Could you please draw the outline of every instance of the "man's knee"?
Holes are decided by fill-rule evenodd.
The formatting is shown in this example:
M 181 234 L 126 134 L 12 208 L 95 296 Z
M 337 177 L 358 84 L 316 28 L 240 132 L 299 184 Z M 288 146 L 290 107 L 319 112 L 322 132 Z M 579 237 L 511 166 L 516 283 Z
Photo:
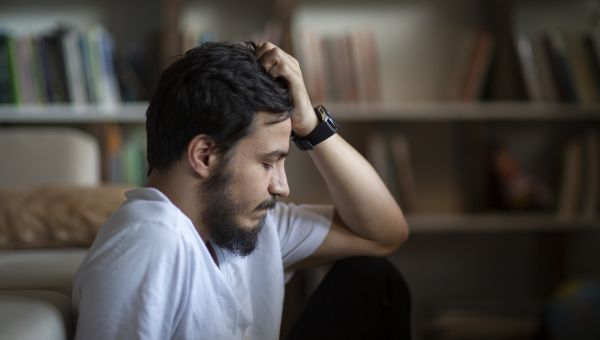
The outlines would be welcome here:
M 365 256 L 357 256 L 344 259 L 337 261 L 331 269 L 332 274 L 349 283 L 354 283 L 353 285 L 363 286 L 365 288 L 390 291 L 397 295 L 404 300 L 410 301 L 410 290 L 403 276 L 397 268 L 388 259 Z

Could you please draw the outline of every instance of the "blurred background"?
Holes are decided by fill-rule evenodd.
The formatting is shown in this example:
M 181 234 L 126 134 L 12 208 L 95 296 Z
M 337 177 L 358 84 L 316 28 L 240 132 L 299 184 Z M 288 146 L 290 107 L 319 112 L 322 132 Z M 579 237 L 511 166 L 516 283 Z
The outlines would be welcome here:
M 100 147 L 101 182 L 142 186 L 146 177 L 144 113 L 162 69 L 187 50 L 205 41 L 272 41 L 299 59 L 313 104 L 325 103 L 341 125 L 341 134 L 372 162 L 408 216 L 412 239 L 390 258 L 406 277 L 413 294 L 414 339 L 600 339 L 600 0 L 265 0 L 241 1 L 153 0 L 0 0 L 0 127 L 71 127 L 93 135 Z M 307 155 L 293 149 L 286 166 L 292 193 L 289 202 L 330 203 L 325 185 Z M 301 273 L 291 282 L 285 317 L 291 321 L 325 269 Z

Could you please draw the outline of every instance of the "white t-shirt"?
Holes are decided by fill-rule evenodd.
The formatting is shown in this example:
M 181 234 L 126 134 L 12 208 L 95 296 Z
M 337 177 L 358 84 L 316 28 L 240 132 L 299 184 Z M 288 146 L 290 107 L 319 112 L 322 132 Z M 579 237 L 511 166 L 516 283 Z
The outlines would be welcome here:
M 323 241 L 330 228 L 333 209 L 327 206 L 298 206 L 279 203 L 269 212 L 256 249 L 251 255 L 244 257 L 234 256 L 213 245 L 219 262 L 217 267 L 190 220 L 157 189 L 143 188 L 127 192 L 125 203 L 101 228 L 86 258 L 75 275 L 73 290 L 73 306 L 77 320 L 76 339 L 161 339 L 277 339 L 279 335 L 285 284 L 284 268 L 311 255 Z

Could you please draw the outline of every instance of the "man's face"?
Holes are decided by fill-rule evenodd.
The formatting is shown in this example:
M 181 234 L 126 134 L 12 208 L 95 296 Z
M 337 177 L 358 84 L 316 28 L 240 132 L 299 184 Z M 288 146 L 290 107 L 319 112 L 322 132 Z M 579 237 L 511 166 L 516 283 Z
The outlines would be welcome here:
M 265 113 L 257 113 L 250 134 L 242 139 L 238 143 L 221 162 L 219 167 L 202 187 L 202 197 L 205 208 L 200 219 L 207 227 L 211 239 L 219 246 L 235 254 L 244 256 L 248 255 L 254 250 L 268 210 L 274 206 L 276 197 L 288 197 L 289 191 L 284 166 L 284 162 L 288 152 L 291 132 L 291 123 L 289 119 L 278 121 L 276 115 Z

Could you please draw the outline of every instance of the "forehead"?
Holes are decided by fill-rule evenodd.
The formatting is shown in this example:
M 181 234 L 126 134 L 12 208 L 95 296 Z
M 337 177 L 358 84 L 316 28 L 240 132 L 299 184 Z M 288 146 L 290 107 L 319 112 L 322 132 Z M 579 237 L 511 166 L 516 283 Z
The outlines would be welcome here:
M 249 135 L 242 139 L 239 144 L 240 148 L 249 149 L 253 149 L 255 153 L 267 153 L 275 150 L 286 151 L 289 149 L 289 145 L 291 133 L 291 120 L 288 118 L 282 120 L 279 115 L 263 112 L 259 112 L 255 115 Z

